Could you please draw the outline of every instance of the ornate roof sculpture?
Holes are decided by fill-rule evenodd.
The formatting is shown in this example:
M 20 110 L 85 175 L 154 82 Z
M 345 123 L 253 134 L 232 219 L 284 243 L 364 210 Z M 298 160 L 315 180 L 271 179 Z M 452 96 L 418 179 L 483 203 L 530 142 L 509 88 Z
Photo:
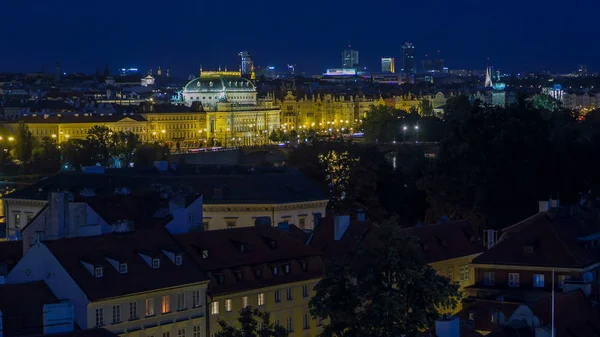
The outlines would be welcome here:
M 200 92 L 198 93 L 231 92 L 256 92 L 256 89 L 253 83 L 249 80 L 243 78 L 239 72 L 225 71 L 202 71 L 201 76 L 190 81 L 184 88 L 184 92 L 191 93 Z

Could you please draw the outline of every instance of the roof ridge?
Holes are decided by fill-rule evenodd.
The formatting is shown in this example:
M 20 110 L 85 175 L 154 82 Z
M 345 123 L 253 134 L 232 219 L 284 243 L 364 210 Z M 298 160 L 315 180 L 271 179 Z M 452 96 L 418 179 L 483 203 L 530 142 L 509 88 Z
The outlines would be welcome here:
M 562 239 L 558 234 L 558 233 L 554 227 L 552 222 L 551 220 L 548 224 L 551 228 L 555 236 L 569 254 L 575 261 L 577 264 L 581 264 L 581 263 L 569 248 L 568 246 Z

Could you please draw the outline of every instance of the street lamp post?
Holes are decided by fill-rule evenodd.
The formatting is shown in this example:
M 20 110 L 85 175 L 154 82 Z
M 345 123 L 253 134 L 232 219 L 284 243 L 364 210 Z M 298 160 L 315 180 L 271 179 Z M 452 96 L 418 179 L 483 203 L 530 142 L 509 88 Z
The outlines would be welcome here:
M 416 136 L 416 143 L 420 142 L 419 141 L 419 126 L 417 125 L 415 126 Z
M 408 128 L 405 124 L 403 127 L 403 143 L 405 143 L 405 138 L 406 132 Z

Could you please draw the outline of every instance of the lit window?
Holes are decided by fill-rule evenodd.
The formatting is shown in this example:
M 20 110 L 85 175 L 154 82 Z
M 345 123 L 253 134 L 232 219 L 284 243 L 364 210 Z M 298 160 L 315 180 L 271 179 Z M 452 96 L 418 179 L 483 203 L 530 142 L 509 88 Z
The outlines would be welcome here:
M 276 290 L 274 293 L 274 299 L 276 303 L 280 302 L 281 301 L 280 290 Z
M 175 258 L 175 264 L 178 266 L 182 265 L 182 255 L 176 255 Z
M 219 302 L 212 302 L 210 305 L 210 310 L 211 314 L 216 315 L 220 314 L 219 313 Z
M 286 297 L 288 301 L 294 300 L 293 299 L 293 288 L 287 288 L 286 291 Z
M 152 262 L 152 268 L 156 269 L 160 267 L 160 259 L 153 259 Z
M 200 307 L 202 302 L 201 303 L 200 292 L 201 291 L 197 290 L 192 292 L 192 298 L 193 306 L 194 308 L 199 307 Z
M 302 288 L 302 293 L 304 298 L 309 297 L 309 292 L 308 285 L 303 285 Z
M 306 218 L 304 217 L 300 217 L 299 220 L 299 228 L 301 229 L 305 229 L 306 225 Z
M 140 318 L 138 317 L 137 306 L 137 302 L 130 302 L 129 305 L 129 320 L 134 320 Z
M 283 267 L 284 273 L 286 274 L 290 273 L 290 265 L 288 264 L 284 264 Z
M 291 317 L 288 317 L 287 322 L 287 331 L 289 332 L 293 332 L 293 326 L 292 322 L 293 322 Z
M 243 296 L 242 299 L 242 308 L 247 308 L 248 306 L 248 298 L 247 296 Z
M 94 274 L 96 278 L 101 278 L 103 275 L 103 268 L 101 267 L 95 267 Z
M 14 218 L 15 228 L 19 228 L 20 227 L 20 223 L 21 215 L 20 213 L 14 213 Z
M 509 273 L 508 276 L 508 283 L 509 287 L 519 287 L 520 285 L 520 274 L 518 273 Z
M 112 323 L 115 324 L 121 322 L 121 306 L 119 305 L 113 305 L 112 308 Z
M 533 286 L 536 288 L 543 288 L 545 283 L 544 276 L 544 274 L 534 274 L 533 278 L 534 278 Z
M 257 297 L 258 303 L 259 306 L 263 306 L 265 303 L 265 294 L 263 293 L 259 293 Z
M 168 295 L 164 295 L 163 297 L 162 295 L 161 309 L 161 313 L 166 314 L 164 313 L 168 313 L 171 311 L 170 306 L 170 296 Z
M 100 327 L 104 325 L 104 321 L 103 308 L 96 308 L 95 311 L 96 327 Z
M 148 317 L 153 316 L 155 315 L 154 298 L 149 298 L 145 300 L 145 316 Z
M 177 309 L 178 311 L 186 309 L 185 304 L 185 295 L 184 293 L 181 293 L 177 294 Z
M 231 312 L 232 310 L 232 300 L 230 299 L 226 299 L 225 302 L 225 308 L 227 312 Z
M 119 267 L 119 270 L 121 274 L 126 274 L 128 271 L 128 265 L 125 263 L 121 263 Z

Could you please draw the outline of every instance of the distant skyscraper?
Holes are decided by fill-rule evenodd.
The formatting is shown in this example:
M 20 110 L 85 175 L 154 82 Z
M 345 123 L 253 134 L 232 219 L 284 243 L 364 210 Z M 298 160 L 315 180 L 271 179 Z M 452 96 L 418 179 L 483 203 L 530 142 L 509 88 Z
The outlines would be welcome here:
M 249 76 L 252 74 L 254 67 L 251 53 L 247 51 L 243 51 L 238 54 L 239 58 L 241 74 L 244 76 Z
M 348 45 L 348 48 L 344 50 L 342 55 L 343 59 L 342 67 L 345 68 L 355 68 L 358 66 L 359 62 L 359 53 L 357 50 L 353 50 L 351 45 Z
M 61 71 L 60 62 L 58 61 L 56 62 L 55 77 L 55 82 L 60 82 L 61 76 Z
M 417 70 L 416 61 L 416 53 L 415 46 L 411 43 L 406 42 L 402 47 L 403 51 L 403 72 L 411 74 L 416 74 Z
M 394 58 L 386 57 L 381 59 L 381 71 L 385 73 L 395 73 L 395 60 Z

